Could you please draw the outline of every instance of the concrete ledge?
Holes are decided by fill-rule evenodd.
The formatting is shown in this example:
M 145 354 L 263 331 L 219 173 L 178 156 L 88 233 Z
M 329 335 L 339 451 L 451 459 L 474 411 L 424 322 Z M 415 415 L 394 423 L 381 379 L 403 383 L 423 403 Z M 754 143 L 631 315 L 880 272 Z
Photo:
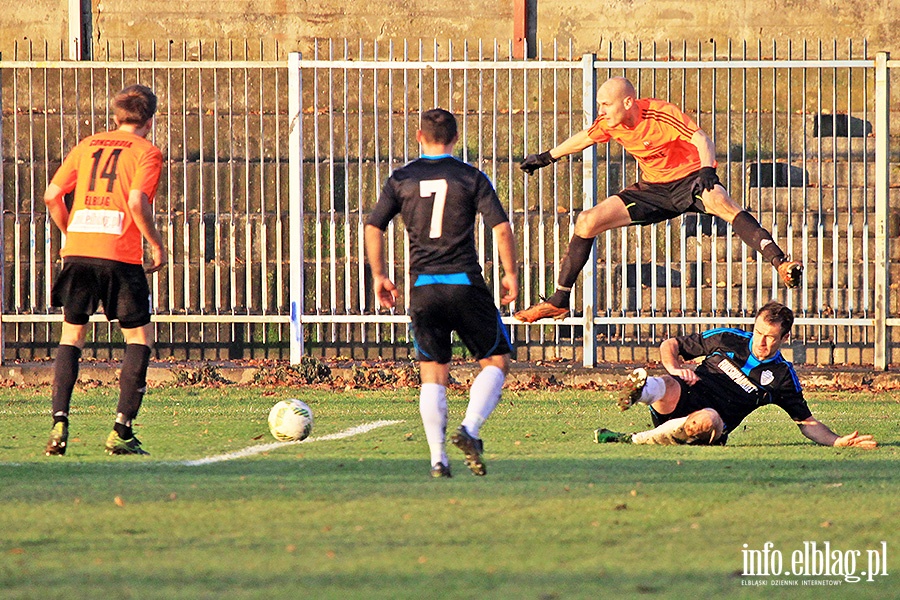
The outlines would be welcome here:
M 515 363 L 507 382 L 513 386 L 534 387 L 595 387 L 599 388 L 616 387 L 624 383 L 627 376 L 637 364 L 602 365 L 592 369 L 584 368 L 571 362 L 562 362 L 553 364 Z M 147 379 L 150 386 L 209 384 L 209 374 L 216 376 L 223 385 L 253 385 L 260 373 L 287 366 L 287 363 L 244 364 L 232 362 L 187 362 L 181 363 L 155 362 L 150 365 Z M 829 368 L 799 366 L 796 370 L 805 389 L 834 389 L 849 390 L 858 389 L 889 390 L 900 389 L 900 373 L 875 371 L 859 367 Z M 48 361 L 0 366 L 0 382 L 7 386 L 51 385 L 53 377 L 53 363 Z M 410 363 L 391 361 L 369 361 L 358 363 L 326 363 L 336 384 L 352 382 L 358 372 L 368 370 L 401 370 L 410 368 Z M 117 385 L 120 368 L 119 362 L 83 361 L 79 371 L 79 383 L 92 382 L 102 385 Z M 466 385 L 471 383 L 479 370 L 473 362 L 451 365 L 451 376 L 456 383 Z M 650 368 L 651 374 L 662 374 L 662 367 L 654 366 Z

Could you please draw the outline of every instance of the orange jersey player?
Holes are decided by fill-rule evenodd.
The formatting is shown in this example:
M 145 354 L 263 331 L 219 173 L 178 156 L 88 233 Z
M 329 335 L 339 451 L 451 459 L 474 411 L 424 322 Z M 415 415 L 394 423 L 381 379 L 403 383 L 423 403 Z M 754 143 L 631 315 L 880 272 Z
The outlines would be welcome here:
M 741 240 L 771 262 L 788 288 L 799 285 L 802 275 L 802 264 L 789 259 L 755 218 L 733 201 L 716 174 L 715 148 L 710 138 L 692 119 L 671 103 L 651 98 L 638 99 L 632 83 L 622 77 L 614 77 L 602 84 L 598 91 L 598 117 L 590 127 L 574 135 L 549 151 L 528 155 L 519 167 L 529 175 L 567 155 L 577 153 L 596 143 L 617 142 L 636 159 L 641 171 L 640 180 L 578 215 L 572 237 L 561 265 L 555 293 L 550 298 L 513 315 L 527 324 L 546 317 L 560 318 L 568 314 L 572 287 L 589 257 L 596 236 L 608 230 L 629 225 L 645 225 L 664 221 L 689 212 L 715 215 L 727 221 Z
M 63 307 L 64 319 L 60 342 L 55 361 L 52 400 L 53 427 L 45 451 L 48 456 L 66 454 L 68 442 L 69 408 L 90 317 L 102 304 L 107 320 L 119 320 L 126 345 L 120 377 L 120 394 L 114 426 L 106 441 L 106 451 L 111 454 L 147 454 L 131 429 L 146 390 L 146 376 L 153 340 L 149 286 L 145 275 L 164 267 L 166 260 L 162 238 L 154 223 L 152 204 L 160 178 L 162 159 L 161 151 L 146 139 L 152 128 L 158 100 L 150 88 L 133 84 L 114 96 L 112 106 L 117 129 L 87 137 L 69 153 L 47 187 L 44 197 L 51 218 L 66 237 L 60 253 L 65 264 L 56 278 L 51 293 L 52 305 Z M 143 239 L 148 240 L 153 262 L 146 270 L 143 266 Z M 66 207 L 64 195 L 74 191 L 71 209 Z

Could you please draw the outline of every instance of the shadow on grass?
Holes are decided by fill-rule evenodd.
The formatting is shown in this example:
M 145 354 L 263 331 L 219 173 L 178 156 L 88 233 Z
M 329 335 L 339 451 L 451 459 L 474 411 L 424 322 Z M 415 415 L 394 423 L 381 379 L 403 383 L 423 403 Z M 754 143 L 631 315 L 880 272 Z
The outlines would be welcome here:
M 709 484 L 720 486 L 813 485 L 872 486 L 895 485 L 900 477 L 897 458 L 864 451 L 805 448 L 804 458 L 782 458 L 782 452 L 765 451 L 765 456 L 747 457 L 746 447 L 739 450 L 716 448 L 638 448 L 627 446 L 600 446 L 596 458 L 507 458 L 487 456 L 488 476 L 475 478 L 464 466 L 460 456 L 451 456 L 453 479 L 432 480 L 427 460 L 383 457 L 359 459 L 316 458 L 308 456 L 293 459 L 270 456 L 198 466 L 189 466 L 138 459 L 103 463 L 68 463 L 58 460 L 1 468 L 7 484 L 0 488 L 0 501 L 38 502 L 76 494 L 87 497 L 131 491 L 157 498 L 173 492 L 227 499 L 295 494 L 300 492 L 331 494 L 335 499 L 379 492 L 396 494 L 398 487 L 410 496 L 427 496 L 438 490 L 480 489 L 502 495 L 522 494 L 539 487 L 571 485 L 595 485 L 604 488 L 619 488 L 636 484 L 694 487 Z

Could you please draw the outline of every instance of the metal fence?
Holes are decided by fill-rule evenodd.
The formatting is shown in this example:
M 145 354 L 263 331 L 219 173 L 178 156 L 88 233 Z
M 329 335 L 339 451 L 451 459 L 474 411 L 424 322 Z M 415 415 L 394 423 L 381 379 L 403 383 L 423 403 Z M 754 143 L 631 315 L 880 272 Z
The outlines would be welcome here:
M 161 356 L 173 351 L 183 357 L 287 357 L 315 351 L 354 357 L 407 356 L 411 350 L 405 304 L 389 315 L 374 304 L 363 254 L 363 222 L 389 172 L 419 155 L 415 135 L 420 112 L 437 105 L 452 110 L 460 121 L 459 157 L 487 172 L 511 217 L 521 260 L 519 308 L 553 290 L 559 263 L 579 212 L 638 178 L 634 161 L 616 145 L 594 147 L 527 178 L 516 166 L 523 156 L 555 145 L 594 120 L 596 84 L 612 74 L 629 76 L 641 94 L 676 102 L 716 140 L 722 183 L 806 269 L 802 286 L 791 291 L 732 234 L 729 224 L 693 214 L 656 225 L 601 234 L 573 298 L 573 316 L 555 324 L 523 325 L 504 315 L 520 359 L 574 358 L 584 362 L 644 360 L 667 335 L 725 324 L 748 325 L 756 308 L 773 297 L 787 302 L 799 316 L 788 352 L 796 363 L 888 364 L 894 307 L 889 296 L 889 238 L 897 227 L 889 211 L 900 199 L 890 196 L 889 97 L 891 63 L 886 55 L 866 59 L 867 50 L 818 45 L 757 47 L 656 46 L 607 50 L 607 56 L 574 56 L 553 46 L 550 56 L 518 62 L 496 45 L 351 46 L 326 43 L 310 57 L 290 56 L 288 62 L 185 55 L 85 63 L 29 60 L 0 61 L 4 265 L 2 311 L 5 359 L 50 354 L 60 315 L 48 306 L 49 289 L 58 263 L 59 237 L 39 200 L 48 177 L 78 139 L 108 126 L 107 97 L 128 82 L 154 86 L 162 102 L 153 139 L 167 160 L 156 204 L 171 266 L 152 280 Z M 403 288 L 408 268 L 408 246 L 399 220 L 387 232 L 390 276 Z M 489 231 L 479 224 L 476 239 L 489 285 L 499 286 L 498 262 Z M 99 317 L 94 325 L 97 348 L 114 348 L 117 334 Z

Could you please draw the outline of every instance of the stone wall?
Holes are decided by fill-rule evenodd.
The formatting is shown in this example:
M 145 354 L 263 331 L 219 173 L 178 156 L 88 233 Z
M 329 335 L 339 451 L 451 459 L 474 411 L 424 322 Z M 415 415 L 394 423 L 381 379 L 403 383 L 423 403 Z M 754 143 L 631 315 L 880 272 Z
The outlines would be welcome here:
M 93 40 L 100 45 L 155 41 L 158 45 L 185 40 L 263 40 L 285 51 L 299 50 L 308 56 L 314 40 L 325 38 L 402 43 L 403 39 L 417 45 L 419 40 L 458 43 L 484 41 L 489 47 L 496 40 L 504 50 L 513 35 L 513 10 L 515 1 L 475 0 L 441 3 L 430 0 L 380 0 L 376 2 L 257 0 L 158 0 L 136 4 L 133 0 L 91 0 Z M 900 11 L 891 8 L 892 0 L 725 0 L 715 3 L 704 0 L 607 0 L 603 2 L 574 2 L 570 0 L 526 0 L 529 17 L 528 39 L 532 46 L 557 42 L 567 49 L 571 42 L 574 54 L 602 51 L 609 43 L 645 43 L 686 40 L 691 43 L 715 41 L 722 49 L 728 40 L 787 44 L 788 40 L 836 40 L 868 40 L 869 55 L 881 50 L 900 52 Z M 6 59 L 12 58 L 15 44 L 50 41 L 52 50 L 67 39 L 68 0 L 36 0 L 14 3 L 0 14 L 0 51 Z

